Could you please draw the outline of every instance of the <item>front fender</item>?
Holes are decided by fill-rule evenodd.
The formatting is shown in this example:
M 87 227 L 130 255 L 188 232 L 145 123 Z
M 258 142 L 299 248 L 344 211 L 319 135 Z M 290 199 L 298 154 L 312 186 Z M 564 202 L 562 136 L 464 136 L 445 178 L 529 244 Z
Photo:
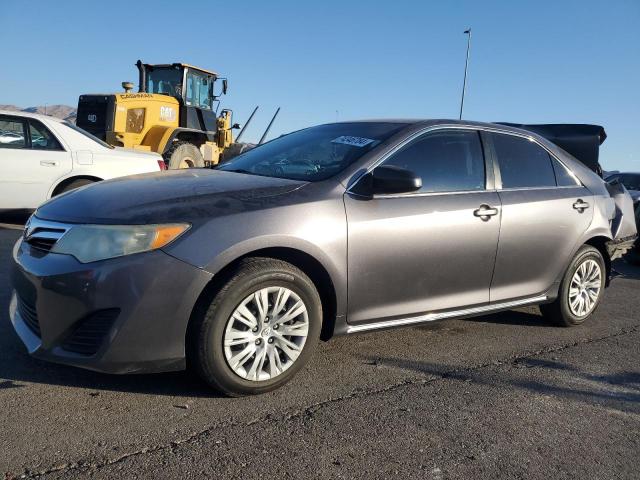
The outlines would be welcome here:
M 298 251 L 314 258 L 327 271 L 335 290 L 338 316 L 344 315 L 346 308 L 347 276 L 347 229 L 343 202 L 339 199 L 335 198 L 316 202 L 296 204 L 269 209 L 244 212 L 210 219 L 203 225 L 196 225 L 179 241 L 168 246 L 165 251 L 171 255 L 215 275 L 228 265 L 239 258 L 260 250 L 272 248 L 282 248 Z M 259 201 L 267 203 L 276 199 L 260 199 Z

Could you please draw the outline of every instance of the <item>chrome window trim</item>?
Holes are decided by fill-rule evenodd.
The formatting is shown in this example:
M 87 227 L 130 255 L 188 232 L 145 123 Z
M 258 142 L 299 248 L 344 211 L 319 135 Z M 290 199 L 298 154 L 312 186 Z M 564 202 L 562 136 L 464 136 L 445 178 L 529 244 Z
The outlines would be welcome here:
M 372 197 L 376 199 L 381 198 L 395 198 L 416 197 L 433 196 L 446 195 L 471 194 L 478 194 L 490 192 L 496 193 L 498 191 L 495 189 L 485 189 L 481 190 L 468 190 L 454 191 L 432 192 L 409 193 L 399 194 L 377 194 Z
M 522 191 L 526 191 L 547 190 L 570 189 L 577 188 L 583 188 L 583 185 L 574 185 L 572 186 L 558 186 L 550 187 L 552 186 L 534 187 L 513 187 L 497 189 L 495 190 L 499 192 Z
M 347 333 L 354 333 L 378 329 L 412 325 L 434 321 L 487 313 L 494 311 L 507 309 L 544 302 L 548 299 L 548 295 L 540 295 L 538 296 L 490 305 L 469 308 L 439 313 L 433 313 L 399 319 L 371 323 L 359 325 L 351 325 L 347 327 Z
M 355 186 L 363 177 L 392 156 L 405 146 L 417 138 L 427 133 L 439 130 L 470 130 L 505 134 L 527 139 L 533 142 L 544 150 L 570 172 L 578 184 L 570 186 L 521 187 L 489 189 L 465 191 L 452 191 L 411 193 L 387 195 L 377 195 L 373 198 L 394 198 L 433 195 L 454 194 L 458 193 L 514 191 L 522 190 L 567 188 L 584 187 L 581 181 L 574 175 L 572 170 L 550 150 L 545 146 L 535 139 L 532 135 L 524 133 L 509 131 L 499 127 L 465 125 L 451 124 L 441 124 L 426 127 L 416 132 L 397 145 L 393 150 L 389 151 L 374 162 L 351 183 L 345 192 L 351 195 L 363 197 L 363 195 L 351 191 Z M 488 174 L 485 167 L 485 185 Z M 499 159 L 495 159 L 497 160 L 499 169 Z

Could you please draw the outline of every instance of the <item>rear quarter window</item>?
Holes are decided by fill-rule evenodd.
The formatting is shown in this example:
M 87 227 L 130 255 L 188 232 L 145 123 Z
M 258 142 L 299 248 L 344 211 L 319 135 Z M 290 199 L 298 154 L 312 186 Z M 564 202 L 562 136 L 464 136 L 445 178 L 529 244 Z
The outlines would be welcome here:
M 556 178 L 550 155 L 536 143 L 526 138 L 508 134 L 492 133 L 491 137 L 493 141 L 494 150 L 497 156 L 502 182 L 502 188 L 540 188 L 556 186 Z
M 576 186 L 581 185 L 580 181 L 577 178 L 566 166 L 553 157 L 551 157 L 553 167 L 556 178 L 557 186 Z

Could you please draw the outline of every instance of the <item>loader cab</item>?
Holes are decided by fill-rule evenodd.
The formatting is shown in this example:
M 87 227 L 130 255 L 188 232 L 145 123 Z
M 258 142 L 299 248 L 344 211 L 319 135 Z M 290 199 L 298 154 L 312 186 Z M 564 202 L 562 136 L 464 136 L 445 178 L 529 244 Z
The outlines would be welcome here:
M 168 95 L 178 99 L 184 106 L 208 110 L 215 110 L 217 100 L 221 95 L 226 93 L 227 85 L 226 79 L 222 79 L 220 88 L 217 84 L 218 77 L 216 73 L 180 63 L 156 65 L 137 63 L 140 74 L 140 92 Z
M 227 92 L 227 79 L 219 79 L 217 73 L 181 63 L 165 64 L 144 64 L 139 60 L 136 65 L 139 71 L 139 92 L 143 93 L 167 95 L 176 98 L 180 104 L 179 127 L 214 132 L 218 130 L 216 112 L 219 97 Z

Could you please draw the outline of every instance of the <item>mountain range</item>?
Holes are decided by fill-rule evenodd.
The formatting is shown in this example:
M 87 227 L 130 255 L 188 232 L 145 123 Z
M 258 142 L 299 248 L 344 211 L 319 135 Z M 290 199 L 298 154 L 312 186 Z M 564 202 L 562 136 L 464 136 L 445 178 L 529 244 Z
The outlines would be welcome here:
M 0 110 L 4 110 L 17 111 L 31 113 L 44 114 L 70 121 L 75 123 L 76 117 L 76 108 L 66 105 L 55 105 L 35 106 L 23 108 L 13 105 L 6 105 L 0 104 Z

